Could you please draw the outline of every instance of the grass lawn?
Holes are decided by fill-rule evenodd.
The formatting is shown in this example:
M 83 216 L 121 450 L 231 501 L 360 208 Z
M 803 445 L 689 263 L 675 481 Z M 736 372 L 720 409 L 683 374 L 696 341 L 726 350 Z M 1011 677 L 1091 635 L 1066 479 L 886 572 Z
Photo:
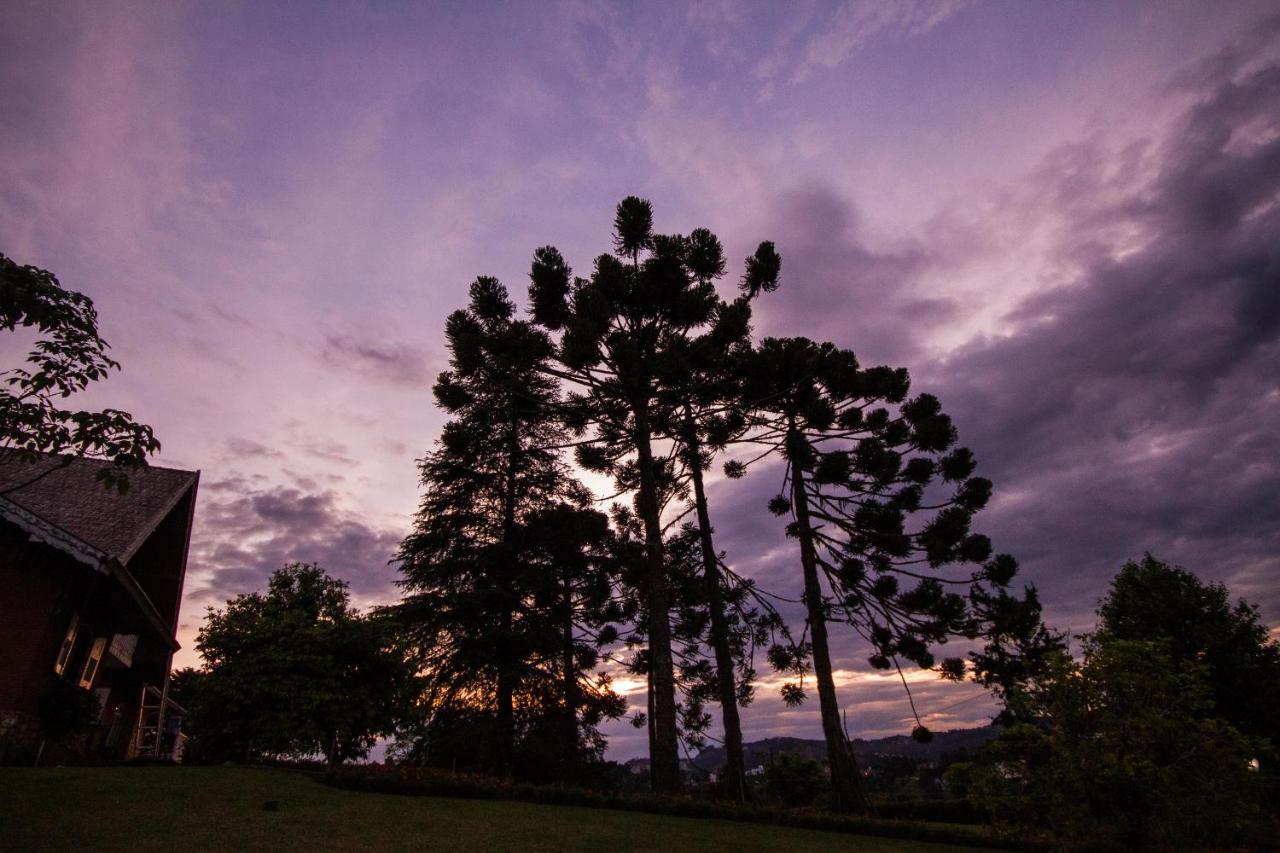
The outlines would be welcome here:
M 962 853 L 972 848 L 721 821 L 525 803 L 369 794 L 328 788 L 301 774 L 262 768 L 102 768 L 0 769 L 0 850 L 358 850 L 364 853 L 386 850 L 530 851 L 588 850 L 621 853 L 628 851 L 865 851 L 869 853 L 924 851 Z M 277 813 L 263 810 L 266 799 L 280 802 Z

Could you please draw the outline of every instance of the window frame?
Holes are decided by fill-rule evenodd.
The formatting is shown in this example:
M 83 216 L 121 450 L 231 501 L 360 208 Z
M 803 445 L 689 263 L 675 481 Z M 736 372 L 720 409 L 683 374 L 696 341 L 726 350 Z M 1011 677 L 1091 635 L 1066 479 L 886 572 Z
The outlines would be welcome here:
M 106 652 L 108 641 L 108 637 L 99 637 L 94 639 L 84 665 L 78 685 L 82 688 L 91 689 L 98 673 L 101 668 L 101 661 Z
M 68 626 L 54 662 L 54 671 L 56 675 L 62 676 L 68 669 L 79 633 L 80 623 L 80 616 L 78 612 L 73 612 Z

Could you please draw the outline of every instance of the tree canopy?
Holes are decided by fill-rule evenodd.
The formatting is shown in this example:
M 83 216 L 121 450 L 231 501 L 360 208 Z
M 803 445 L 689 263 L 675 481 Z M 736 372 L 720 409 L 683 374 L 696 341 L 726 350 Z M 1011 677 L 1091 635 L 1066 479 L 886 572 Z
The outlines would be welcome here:
M 1178 659 L 1202 663 L 1216 714 L 1246 735 L 1267 739 L 1273 748 L 1280 748 L 1280 644 L 1271 638 L 1267 625 L 1261 621 L 1258 607 L 1242 599 L 1233 603 L 1226 587 L 1219 583 L 1206 583 L 1185 568 L 1171 566 L 1147 553 L 1141 560 L 1127 562 L 1112 581 L 1107 595 L 1101 603 L 1096 637 L 1099 642 L 1114 640 L 1152 641 L 1164 644 L 1169 654 Z
M 365 615 L 351 607 L 347 585 L 311 564 L 291 564 L 272 573 L 266 591 L 239 595 L 221 609 L 210 609 L 196 639 L 203 666 L 180 679 L 184 702 L 189 702 L 192 758 L 199 761 L 246 760 L 272 756 L 304 757 L 322 754 L 330 764 L 365 756 L 378 737 L 393 732 L 418 690 L 397 638 L 393 622 L 376 615 Z
M 1008 729 L 987 750 L 988 767 L 975 775 L 973 798 L 998 818 L 1034 835 L 1047 834 L 1057 843 L 1113 841 L 1127 849 L 1183 849 L 1243 841 L 1242 831 L 1260 814 L 1263 778 L 1250 767 L 1263 748 L 1215 714 L 1205 665 L 1170 654 L 1167 642 L 1098 637 L 1086 642 L 1082 661 L 1058 653 L 1035 684 L 1015 699 L 1022 722 Z
M 699 748 L 712 738 L 713 705 L 718 703 L 727 763 L 719 793 L 748 800 L 740 712 L 755 697 L 756 651 L 792 680 L 781 688 L 785 702 L 800 703 L 810 671 L 816 680 L 835 810 L 866 810 L 835 679 L 831 632 L 847 629 L 865 642 L 872 668 L 894 670 L 912 664 L 955 678 L 967 674 L 1009 696 L 1041 674 L 1061 640 L 1042 624 L 1036 590 L 1008 591 L 1018 565 L 971 525 L 993 491 L 935 396 L 912 392 L 906 369 L 861 365 L 851 350 L 801 337 L 752 339 L 752 304 L 781 285 L 782 258 L 771 241 L 759 242 L 729 297 L 717 290 L 727 270 L 722 243 L 708 228 L 677 234 L 656 232 L 650 203 L 630 196 L 615 208 L 612 251 L 595 257 L 589 277 L 578 277 L 552 245 L 536 250 L 530 270 L 526 320 L 500 281 L 483 275 L 470 284 L 468 303 L 445 321 L 449 362 L 432 389 L 449 421 L 419 464 L 422 502 L 397 555 L 402 599 L 369 617 L 325 615 L 343 586 L 290 566 L 267 596 L 244 596 L 212 614 L 200 638 L 207 671 L 192 679 L 199 702 L 233 683 L 232 720 L 249 689 L 213 674 L 246 671 L 261 614 L 278 611 L 293 620 L 376 625 L 394 633 L 400 662 L 413 673 L 413 708 L 396 706 L 398 760 L 532 781 L 575 781 L 591 776 L 604 754 L 600 723 L 624 715 L 627 702 L 614 690 L 610 666 L 644 678 L 647 700 L 632 721 L 648 728 L 651 789 L 671 793 L 681 788 L 680 748 Z M 767 506 L 793 540 L 804 627 L 794 633 L 772 602 L 786 598 L 736 573 L 716 534 L 709 477 L 719 456 L 730 480 L 780 461 L 781 489 Z M 317 720 L 312 708 L 274 704 L 256 731 L 222 730 L 205 720 L 205 742 L 222 750 L 298 752 L 324 742 L 335 760 L 357 753 L 382 720 Z M 958 638 L 987 641 L 970 670 L 959 656 L 938 661 L 939 647 Z M 576 476 L 572 465 L 611 478 L 614 494 L 598 498 Z M 316 652 L 298 648 L 295 671 L 306 673 Z M 931 737 L 916 715 L 915 737 Z
M 1248 844 L 1265 836 L 1268 797 L 1274 807 L 1275 743 L 1270 739 L 1276 717 L 1275 690 L 1277 647 L 1259 622 L 1256 608 L 1242 600 L 1233 605 L 1223 584 L 1207 584 L 1185 569 L 1172 567 L 1148 554 L 1123 566 L 1102 602 L 1096 631 L 1082 638 L 1080 659 L 1073 659 L 1060 637 L 1004 673 L 1017 676 L 999 686 L 1008 706 L 1008 728 L 977 756 L 977 765 L 961 764 L 953 774 L 976 805 L 1024 833 L 1066 842 L 1112 843 L 1128 849 L 1184 849 Z
M 128 412 L 110 408 L 97 412 L 64 408 L 63 401 L 121 366 L 106 353 L 110 346 L 99 336 L 97 311 L 88 296 L 64 289 L 53 273 L 30 265 L 22 266 L 0 253 L 0 329 L 12 332 L 21 327 L 35 330 L 40 336 L 26 357 L 26 366 L 0 371 L 4 387 L 0 387 L 0 447 L 12 447 L 25 454 L 66 452 L 109 459 L 113 464 L 96 475 L 105 485 L 124 491 L 128 486 L 128 471 L 145 465 L 147 456 L 161 448 L 150 426 L 136 422 Z

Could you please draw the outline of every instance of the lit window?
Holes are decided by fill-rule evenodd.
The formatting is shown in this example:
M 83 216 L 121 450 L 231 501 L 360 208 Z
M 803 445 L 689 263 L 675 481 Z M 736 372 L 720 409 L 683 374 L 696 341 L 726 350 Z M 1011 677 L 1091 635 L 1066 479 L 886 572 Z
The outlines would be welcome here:
M 62 675 L 67 666 L 73 650 L 78 633 L 79 621 L 79 614 L 74 612 L 59 650 L 54 667 L 56 674 Z
M 94 640 L 78 686 L 86 689 L 91 688 L 107 644 L 107 637 L 101 637 Z

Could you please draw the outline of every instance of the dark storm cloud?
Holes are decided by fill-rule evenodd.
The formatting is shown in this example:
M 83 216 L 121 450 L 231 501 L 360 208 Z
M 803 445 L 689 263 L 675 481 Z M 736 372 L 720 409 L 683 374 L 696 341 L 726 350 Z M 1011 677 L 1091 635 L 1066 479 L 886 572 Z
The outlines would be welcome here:
M 1010 334 L 976 341 L 936 361 L 924 353 L 928 334 L 951 319 L 953 306 L 943 299 L 931 304 L 917 290 L 932 264 L 946 262 L 942 254 L 911 246 L 887 253 L 863 246 L 852 207 L 816 190 L 780 198 L 775 216 L 777 242 L 786 259 L 784 289 L 763 313 L 762 331 L 823 337 L 913 369 L 916 390 L 936 392 L 956 419 L 963 443 L 976 449 L 982 473 L 996 482 L 996 498 L 976 524 L 1023 563 L 1023 578 L 1040 586 L 1051 622 L 1076 632 L 1092 629 L 1096 604 L 1122 562 L 1151 550 L 1262 604 L 1264 619 L 1280 621 L 1280 527 L 1280 155 L 1280 66 L 1205 62 L 1179 79 L 1199 87 L 1166 139 L 1110 152 L 1097 140 L 1062 146 L 1029 179 L 1028 190 L 1065 220 L 1051 262 L 1072 274 L 1018 302 L 1005 318 Z M 730 564 L 768 590 L 795 598 L 800 585 L 794 550 L 764 506 L 780 485 L 776 465 L 712 487 L 713 519 Z M 837 632 L 837 665 L 865 672 L 866 649 L 848 632 Z M 780 602 L 782 611 L 802 623 L 797 606 Z
M 1026 299 L 1010 316 L 1017 333 L 998 342 L 976 345 L 926 369 L 997 488 L 998 499 L 982 520 L 1001 546 L 1015 550 L 1059 617 L 1079 628 L 1090 626 L 1093 606 L 1121 562 L 1149 550 L 1260 601 L 1270 621 L 1280 617 L 1274 580 L 1280 561 L 1280 323 L 1280 66 L 1270 65 L 1225 79 L 1202 63 L 1197 97 L 1156 152 L 1155 178 L 1129 188 L 1118 201 L 1092 206 L 1088 194 L 1107 164 L 1100 152 L 1076 152 L 1076 163 L 1094 163 L 1092 175 L 1077 171 L 1043 187 L 1066 207 L 1092 211 L 1063 237 L 1065 259 L 1081 271 L 1068 285 Z M 1137 246 L 1124 253 L 1079 237 L 1106 225 L 1124 226 Z
M 191 594 L 205 603 L 217 604 L 237 594 L 262 589 L 271 572 L 290 562 L 316 562 L 334 576 L 348 582 L 354 594 L 387 597 L 396 574 L 388 564 L 400 543 L 400 534 L 374 528 L 341 507 L 334 491 L 309 491 L 286 487 L 252 489 L 240 480 L 230 489 L 219 489 L 216 484 L 200 506 L 197 526 L 202 533 L 193 551 L 192 566 L 205 583 Z

